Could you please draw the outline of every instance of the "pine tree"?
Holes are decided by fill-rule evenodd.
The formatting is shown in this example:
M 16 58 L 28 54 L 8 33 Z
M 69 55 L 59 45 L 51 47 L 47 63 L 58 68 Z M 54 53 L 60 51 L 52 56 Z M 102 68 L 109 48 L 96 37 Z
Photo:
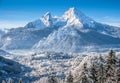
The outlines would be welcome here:
M 67 78 L 67 83 L 73 83 L 73 75 L 70 73 L 72 72 L 70 72 Z
M 97 83 L 97 71 L 94 63 L 93 61 L 92 66 L 90 70 L 90 78 L 92 79 L 92 83 Z
M 6 83 L 4 79 L 2 82 L 2 83 Z
M 10 78 L 9 77 L 8 83 L 13 83 L 13 80 Z
M 22 79 L 20 78 L 18 82 L 19 83 L 23 83 Z
M 51 76 L 50 77 L 48 81 L 50 82 L 48 83 L 57 83 L 57 79 L 55 77 L 53 73 L 49 75 Z
M 116 79 L 116 83 L 120 83 L 120 68 L 119 68 L 116 73 L 117 73 Z
M 105 71 L 104 66 L 102 62 L 103 62 L 103 59 L 101 55 L 100 54 L 99 61 L 98 74 L 97 78 L 98 76 L 98 83 L 104 83 L 105 78 L 106 74 L 105 76 Z
M 117 65 L 115 66 L 117 66 L 116 70 L 115 74 L 116 73 L 115 77 L 116 75 L 116 83 L 120 83 L 120 59 L 117 60 Z
M 80 83 L 88 83 L 88 80 L 86 74 L 83 72 L 82 71 L 82 75 Z
M 112 51 L 114 50 L 110 50 L 109 54 L 106 65 L 106 76 L 107 80 L 106 78 L 106 83 L 115 83 L 115 68 L 116 64 L 115 63 L 116 61 L 115 56 L 115 52 Z
M 85 63 L 83 66 L 82 72 L 79 80 L 78 79 L 78 83 L 89 83 L 88 76 L 87 64 Z

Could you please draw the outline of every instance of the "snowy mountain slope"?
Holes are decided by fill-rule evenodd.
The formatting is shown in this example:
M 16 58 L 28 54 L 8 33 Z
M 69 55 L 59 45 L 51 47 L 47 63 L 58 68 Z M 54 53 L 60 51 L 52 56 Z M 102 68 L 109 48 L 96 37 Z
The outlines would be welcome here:
M 71 27 L 72 28 L 68 27 L 70 28 L 61 28 L 57 31 L 54 32 L 47 37 L 47 39 L 40 40 L 39 43 L 38 43 L 34 46 L 37 50 L 38 49 L 45 51 L 45 50 L 52 51 L 73 52 L 80 52 L 81 49 L 83 49 L 83 47 L 90 46 L 109 45 L 120 44 L 120 40 L 119 38 L 115 38 L 108 35 L 103 34 L 93 31 L 82 32 L 76 29 Z
M 84 31 L 89 30 L 93 30 L 103 34 L 105 34 L 115 37 L 119 37 L 120 38 L 119 34 L 120 32 L 120 28 L 118 27 L 111 26 L 104 24 L 99 23 L 90 18 L 80 11 L 74 8 L 71 8 L 67 11 L 66 11 L 62 17 L 67 23 L 66 26 L 63 27 L 73 27 L 78 29 L 82 31 L 83 29 L 83 31 L 86 30 Z
M 0 30 L 0 48 L 2 45 L 2 41 L 1 36 L 5 34 L 5 31 L 1 29 Z
M 2 45 L 3 43 L 2 48 L 5 49 L 29 49 L 36 43 L 41 39 L 48 36 L 50 32 L 51 33 L 53 30 L 53 28 L 49 29 L 50 28 L 40 29 L 26 28 L 18 28 L 16 29 L 12 29 L 7 33 L 1 37 L 2 41 Z
M 25 83 L 27 79 L 28 82 L 29 77 L 28 79 L 25 75 L 26 73 L 31 71 L 31 68 L 26 66 L 22 64 L 17 62 L 17 61 L 6 58 L 7 57 L 0 56 L 0 83 L 2 83 L 2 80 L 4 80 L 8 81 L 9 77 L 10 78 L 14 79 L 14 82 L 17 83 L 19 79 L 19 78 L 23 78 L 23 79 Z
M 47 13 L 41 18 L 29 23 L 24 27 L 28 28 L 44 28 L 49 26 L 52 25 L 52 17 L 50 13 L 49 12 Z
M 52 17 L 50 13 L 48 12 L 39 19 L 36 20 L 32 22 L 29 22 L 25 27 L 21 27 L 13 29 L 10 29 L 8 32 L 1 36 L 1 41 L 0 39 L 1 44 L 0 47 L 3 49 L 7 49 L 11 50 L 16 49 L 31 49 L 33 45 L 39 41 L 40 40 L 45 38 L 46 37 L 55 30 L 56 30 L 60 27 L 64 26 L 66 23 L 63 19 L 55 16 L 56 17 Z
M 85 25 L 86 25 L 90 27 L 94 27 L 94 23 L 95 21 L 88 17 L 80 11 L 74 8 L 70 8 L 69 10 L 65 12 L 62 18 L 66 20 L 67 21 L 66 28 L 68 25 L 68 27 L 72 25 L 75 25 L 73 26 L 81 28 Z
M 6 31 L 0 30 L 0 31 L 0 36 L 6 33 L 4 32 Z
M 96 22 L 78 10 L 74 8 L 70 8 L 67 12 L 66 11 L 62 18 L 63 19 L 66 21 L 66 25 L 61 28 L 60 28 L 56 31 L 55 31 L 49 35 L 46 39 L 41 40 L 36 44 L 32 47 L 38 49 L 45 51 L 45 50 L 50 51 L 55 51 L 74 52 L 78 52 L 80 51 L 82 47 L 89 46 L 110 45 L 115 45 L 120 44 L 120 36 L 119 38 L 120 29 L 116 27 L 114 27 L 107 25 Z
M 17 29 L 12 29 L 3 35 L 0 42 L 2 42 L 1 47 L 1 48 L 6 49 L 29 49 L 33 48 L 35 49 L 42 50 L 47 51 L 45 50 L 54 51 L 67 51 L 69 48 L 69 51 L 74 52 L 78 52 L 85 46 L 92 46 L 94 47 L 96 45 L 111 45 L 112 48 L 112 46 L 120 44 L 120 28 L 99 23 L 93 20 L 80 11 L 74 8 L 71 8 L 67 11 L 66 11 L 62 17 L 59 17 L 53 16 L 48 12 L 39 19 L 29 23 L 24 27 L 16 28 Z
M 6 71 L 6 73 L 10 73 L 10 72 L 19 73 L 21 72 L 21 68 L 19 67 L 20 66 L 19 63 L 15 62 L 11 60 L 4 58 L 4 57 L 0 56 L 0 72 L 2 72 L 2 70 Z M 7 69 L 8 67 L 9 69 Z M 15 69 L 12 69 L 15 68 Z M 13 68 L 12 67 L 13 66 Z M 17 65 L 18 65 L 18 66 Z M 17 67 L 16 66 L 17 66 Z M 6 68 L 5 67 L 6 67 Z
M 0 50 L 0 54 L 1 56 L 12 55 L 10 53 L 5 51 L 1 49 Z
M 52 27 L 56 27 L 60 26 L 58 27 L 63 26 L 66 24 L 66 21 L 61 18 L 55 16 L 53 17 L 50 12 L 47 12 L 46 14 L 41 17 L 41 18 L 36 20 L 32 22 L 30 22 L 24 27 L 27 28 L 43 28 L 50 27 L 48 28 Z

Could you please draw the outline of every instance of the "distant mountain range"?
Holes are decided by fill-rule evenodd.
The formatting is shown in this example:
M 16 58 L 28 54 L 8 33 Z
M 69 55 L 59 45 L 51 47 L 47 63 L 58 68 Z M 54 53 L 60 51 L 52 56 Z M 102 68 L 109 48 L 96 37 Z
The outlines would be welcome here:
M 85 14 L 78 10 L 74 8 L 70 8 L 69 10 L 65 12 L 63 16 L 59 17 L 53 16 L 48 12 L 39 19 L 36 20 L 25 25 L 25 27 L 21 27 L 13 29 L 10 29 L 8 32 L 1 35 L 0 42 L 1 49 L 13 50 L 16 49 L 33 49 L 45 51 L 51 51 L 70 52 L 81 52 L 79 51 L 85 47 L 90 46 L 96 47 L 94 46 L 107 46 L 114 47 L 119 45 L 120 43 L 120 27 L 117 27 L 99 23 L 88 17 Z

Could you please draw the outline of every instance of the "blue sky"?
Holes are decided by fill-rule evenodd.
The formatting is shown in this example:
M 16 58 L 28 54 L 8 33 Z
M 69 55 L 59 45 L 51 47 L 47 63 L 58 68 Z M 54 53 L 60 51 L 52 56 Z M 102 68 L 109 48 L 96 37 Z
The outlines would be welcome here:
M 60 16 L 67 10 L 71 7 L 74 7 L 86 14 L 88 16 L 99 22 L 106 23 L 113 25 L 120 25 L 120 0 L 0 0 L 0 28 L 10 28 L 14 27 L 23 26 L 28 22 L 35 20 L 39 18 L 47 12 L 51 12 L 53 16 L 54 15 Z

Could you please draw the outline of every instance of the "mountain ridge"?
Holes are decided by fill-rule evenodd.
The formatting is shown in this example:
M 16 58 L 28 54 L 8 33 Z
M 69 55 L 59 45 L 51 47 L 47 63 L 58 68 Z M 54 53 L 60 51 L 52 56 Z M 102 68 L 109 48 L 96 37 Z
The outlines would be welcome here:
M 67 20 L 68 20 L 68 24 L 71 25 L 71 24 L 75 25 L 79 25 L 79 27 L 83 27 L 84 23 L 85 24 L 92 27 L 95 26 L 93 24 L 94 20 L 93 20 L 85 15 L 85 14 L 75 8 L 70 8 L 69 10 L 64 13 L 63 18 Z
M 105 45 L 116 44 L 114 45 L 120 44 L 120 28 L 112 26 L 107 25 L 105 24 L 99 23 L 93 20 L 80 11 L 74 8 L 71 8 L 62 15 L 64 16 L 59 17 L 55 17 L 51 15 L 52 14 L 48 12 L 39 19 L 36 20 L 32 22 L 29 22 L 25 27 L 14 29 L 12 29 L 7 33 L 2 36 L 1 35 L 2 47 L 0 48 L 9 49 L 30 49 L 32 48 L 40 50 L 49 51 L 47 50 L 54 51 L 58 50 L 63 52 L 69 50 L 67 49 L 71 49 L 67 52 L 75 52 L 80 50 L 81 48 L 82 47 L 87 46 L 91 46 L 92 44 L 93 48 L 95 45 Z M 7 39 L 9 38 L 10 40 L 8 41 Z

